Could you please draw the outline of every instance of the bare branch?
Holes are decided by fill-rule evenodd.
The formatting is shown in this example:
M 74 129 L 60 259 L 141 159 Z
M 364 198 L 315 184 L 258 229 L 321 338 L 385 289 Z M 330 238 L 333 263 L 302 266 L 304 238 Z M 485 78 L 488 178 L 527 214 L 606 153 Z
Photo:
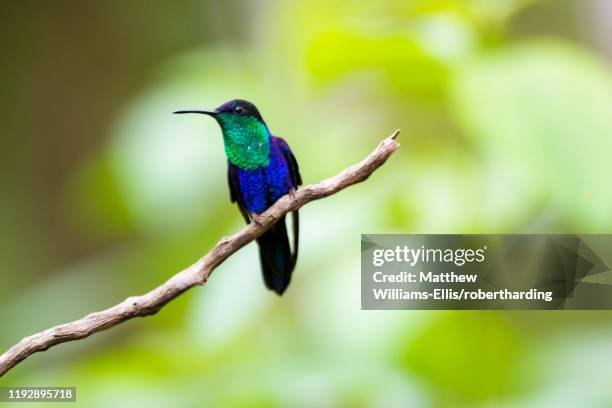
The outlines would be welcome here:
M 241 248 L 257 238 L 268 229 L 281 217 L 287 213 L 298 209 L 309 202 L 329 196 L 351 185 L 364 181 L 398 149 L 399 145 L 395 140 L 400 130 L 396 130 L 393 134 L 381 142 L 375 150 L 361 162 L 350 167 L 333 177 L 300 189 L 292 195 L 286 195 L 280 199 L 262 215 L 260 223 L 251 223 L 235 234 L 221 239 L 211 251 L 191 266 L 175 275 L 160 286 L 143 295 L 131 297 L 116 305 L 105 310 L 93 313 L 75 321 L 53 327 L 23 339 L 0 356 L 0 377 L 16 365 L 34 353 L 44 351 L 57 344 L 82 339 L 95 333 L 115 326 L 134 317 L 153 315 L 169 302 L 194 286 L 205 284 L 214 269 Z

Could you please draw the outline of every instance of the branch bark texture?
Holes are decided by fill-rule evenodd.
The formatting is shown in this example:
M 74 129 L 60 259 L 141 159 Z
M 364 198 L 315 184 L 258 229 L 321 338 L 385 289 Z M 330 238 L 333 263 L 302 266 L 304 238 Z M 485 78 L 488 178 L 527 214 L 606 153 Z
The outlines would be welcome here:
M 273 225 L 278 219 L 287 213 L 298 209 L 311 201 L 330 196 L 351 185 L 364 181 L 377 169 L 398 149 L 399 145 L 395 140 L 400 130 L 396 130 L 392 135 L 382 141 L 370 155 L 360 162 L 350 167 L 333 177 L 300 189 L 293 194 L 284 196 L 265 212 L 261 216 L 257 223 L 251 223 L 235 234 L 221 239 L 212 250 L 186 269 L 176 274 L 164 283 L 149 292 L 139 296 L 129 297 L 122 302 L 107 309 L 89 314 L 80 319 L 56 326 L 24 338 L 0 356 L 0 377 L 22 361 L 37 352 L 44 351 L 57 344 L 82 339 L 100 331 L 108 329 L 132 318 L 152 315 L 156 313 L 169 302 L 194 286 L 204 285 L 215 268 L 240 249 L 257 238 Z

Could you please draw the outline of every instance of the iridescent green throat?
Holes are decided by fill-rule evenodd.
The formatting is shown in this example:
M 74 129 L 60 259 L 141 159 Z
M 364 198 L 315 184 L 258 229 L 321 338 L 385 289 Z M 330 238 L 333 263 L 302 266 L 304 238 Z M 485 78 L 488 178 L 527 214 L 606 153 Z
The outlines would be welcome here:
M 256 117 L 249 115 L 237 115 L 225 113 L 217 114 L 217 119 L 222 129 L 223 135 L 225 152 L 229 161 L 240 168 L 250 170 L 268 166 L 270 158 L 270 134 L 265 124 Z

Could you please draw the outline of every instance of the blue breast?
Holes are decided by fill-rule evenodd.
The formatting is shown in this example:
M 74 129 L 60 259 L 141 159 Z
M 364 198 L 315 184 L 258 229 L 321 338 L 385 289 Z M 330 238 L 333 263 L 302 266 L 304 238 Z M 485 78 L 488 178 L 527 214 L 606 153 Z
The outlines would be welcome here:
M 238 169 L 238 179 L 242 197 L 244 204 L 250 212 L 262 213 L 281 197 L 289 192 L 289 189 L 293 187 L 289 173 L 289 167 L 279 147 L 276 143 L 272 143 L 270 152 L 271 156 L 269 166 L 251 170 Z

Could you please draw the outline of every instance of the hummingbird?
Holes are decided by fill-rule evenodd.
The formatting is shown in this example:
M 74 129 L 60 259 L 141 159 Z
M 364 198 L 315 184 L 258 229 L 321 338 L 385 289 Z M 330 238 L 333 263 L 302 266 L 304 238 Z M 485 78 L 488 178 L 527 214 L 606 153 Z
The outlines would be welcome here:
M 222 131 L 224 147 L 227 158 L 227 177 L 231 202 L 236 203 L 246 223 L 258 222 L 258 216 L 275 203 L 278 199 L 287 194 L 293 194 L 302 183 L 298 164 L 292 151 L 285 140 L 272 134 L 255 105 L 245 100 L 237 99 L 225 103 L 213 110 L 191 109 L 174 111 L 175 114 L 195 113 L 208 115 L 215 119 Z M 290 246 L 285 217 L 280 218 L 274 225 L 257 239 L 261 266 L 264 282 L 268 289 L 282 295 L 288 287 L 297 260 L 299 237 L 299 213 L 295 210 L 292 214 L 293 224 L 293 251 Z

